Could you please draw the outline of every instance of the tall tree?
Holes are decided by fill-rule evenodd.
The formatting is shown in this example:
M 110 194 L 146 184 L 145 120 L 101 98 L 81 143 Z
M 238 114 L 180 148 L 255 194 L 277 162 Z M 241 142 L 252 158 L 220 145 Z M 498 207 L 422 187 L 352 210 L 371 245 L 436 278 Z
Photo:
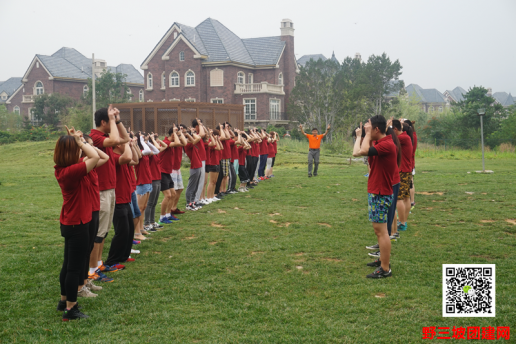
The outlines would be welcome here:
M 34 106 L 32 109 L 32 115 L 43 123 L 54 129 L 57 129 L 57 127 L 62 118 L 66 117 L 68 113 L 68 108 L 74 104 L 74 100 L 69 96 L 57 93 L 51 94 L 43 94 L 35 97 Z
M 95 78 L 95 86 L 96 102 L 97 108 L 105 107 L 109 106 L 109 104 L 129 102 L 131 96 L 129 93 L 130 89 L 127 85 L 126 80 L 127 75 L 120 73 L 113 73 L 108 70 L 104 70 L 99 77 Z M 89 90 L 87 94 L 83 98 L 86 104 L 92 105 L 92 81 L 90 77 L 87 82 Z

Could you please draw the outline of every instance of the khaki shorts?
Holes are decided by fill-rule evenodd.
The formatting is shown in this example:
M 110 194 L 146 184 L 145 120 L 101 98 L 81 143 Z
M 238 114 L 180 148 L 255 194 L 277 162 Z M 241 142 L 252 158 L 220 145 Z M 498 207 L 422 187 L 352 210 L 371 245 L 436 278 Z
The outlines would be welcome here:
M 412 176 L 411 172 L 400 172 L 400 188 L 397 200 L 403 200 L 410 197 L 410 191 L 412 183 Z
M 100 202 L 99 223 L 99 227 L 96 242 L 101 239 L 104 239 L 107 235 L 111 227 L 114 213 L 115 204 L 116 202 L 115 189 L 108 190 L 100 191 Z

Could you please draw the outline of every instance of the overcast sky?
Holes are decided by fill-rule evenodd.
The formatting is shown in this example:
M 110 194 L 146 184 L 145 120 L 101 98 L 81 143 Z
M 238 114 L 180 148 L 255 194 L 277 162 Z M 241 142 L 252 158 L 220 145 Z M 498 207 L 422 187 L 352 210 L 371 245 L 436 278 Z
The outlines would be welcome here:
M 442 92 L 460 86 L 466 89 L 475 85 L 493 88 L 493 92 L 506 91 L 516 95 L 516 0 L 426 0 L 422 1 L 390 0 L 369 1 L 363 0 L 231 1 L 217 0 L 176 1 L 168 0 L 115 0 L 93 1 L 47 0 L 0 0 L 0 31 L 2 35 L 2 53 L 0 57 L 0 81 L 15 76 L 23 76 L 35 54 L 50 55 L 63 46 L 72 47 L 88 57 L 93 53 L 111 65 L 130 63 L 138 69 L 145 58 L 172 24 L 176 21 L 194 27 L 208 17 L 216 19 L 242 38 L 280 35 L 280 23 L 283 18 L 293 19 L 295 29 L 295 48 L 297 56 L 320 53 L 330 58 L 333 50 L 340 61 L 359 52 L 365 60 L 369 55 L 385 53 L 393 60 L 398 59 L 403 67 L 402 77 L 406 84 L 416 83 L 425 88 L 435 88 Z

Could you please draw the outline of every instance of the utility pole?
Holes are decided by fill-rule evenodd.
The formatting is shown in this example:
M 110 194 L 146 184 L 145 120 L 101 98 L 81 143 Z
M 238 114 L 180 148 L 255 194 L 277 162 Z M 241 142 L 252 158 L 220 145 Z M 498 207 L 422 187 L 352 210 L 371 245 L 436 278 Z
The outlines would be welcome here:
M 95 128 L 96 127 L 95 122 L 96 102 L 95 82 L 95 65 L 94 52 L 92 55 L 92 102 L 93 122 L 93 127 L 91 128 Z

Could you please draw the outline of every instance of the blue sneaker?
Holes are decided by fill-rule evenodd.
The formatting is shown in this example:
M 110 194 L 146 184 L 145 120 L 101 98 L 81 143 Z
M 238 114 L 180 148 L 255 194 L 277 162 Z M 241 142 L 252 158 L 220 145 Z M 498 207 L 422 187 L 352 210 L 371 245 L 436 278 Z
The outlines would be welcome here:
M 400 224 L 398 227 L 398 231 L 406 231 L 407 229 L 407 225 L 406 223 L 404 224 Z
M 369 173 L 368 173 L 363 176 L 365 177 L 369 177 Z
M 176 217 L 171 215 L 169 215 L 165 218 L 169 221 L 170 221 L 171 224 L 172 222 L 173 221 L 177 221 L 180 219 Z
M 164 218 L 159 220 L 158 223 L 158 224 L 162 225 L 167 224 L 171 224 L 172 222 L 167 218 L 169 217 L 164 217 Z

